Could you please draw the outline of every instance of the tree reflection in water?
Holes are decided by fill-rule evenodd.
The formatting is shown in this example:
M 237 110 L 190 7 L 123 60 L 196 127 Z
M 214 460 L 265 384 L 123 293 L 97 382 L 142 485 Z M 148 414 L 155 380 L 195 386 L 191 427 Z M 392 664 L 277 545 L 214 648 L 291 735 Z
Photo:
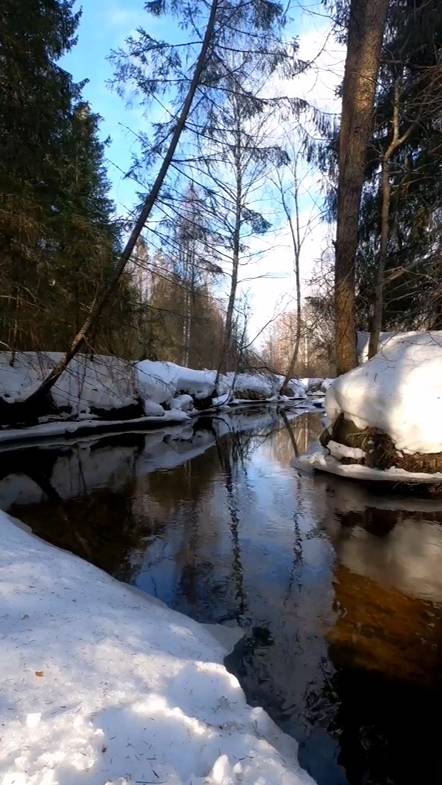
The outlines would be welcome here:
M 193 429 L 96 441 L 5 453 L 0 458 L 0 505 L 31 525 L 35 532 L 51 542 L 71 550 L 199 620 L 240 624 L 245 635 L 226 662 L 239 677 L 251 703 L 263 705 L 280 725 L 300 741 L 300 759 L 320 785 L 401 785 L 440 781 L 437 728 L 431 716 L 441 700 L 442 683 L 442 504 L 430 499 L 386 495 L 337 478 L 299 474 L 291 465 L 295 455 L 303 452 L 322 430 L 319 415 L 281 416 L 276 409 L 199 419 Z

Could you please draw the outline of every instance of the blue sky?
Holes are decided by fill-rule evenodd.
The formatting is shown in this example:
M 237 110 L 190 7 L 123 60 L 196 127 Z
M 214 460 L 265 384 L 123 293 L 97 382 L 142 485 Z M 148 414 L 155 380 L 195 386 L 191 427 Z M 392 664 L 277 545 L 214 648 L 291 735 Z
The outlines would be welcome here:
M 136 193 L 136 186 L 124 178 L 120 170 L 127 171 L 131 162 L 132 155 L 136 148 L 135 136 L 126 127 L 138 132 L 145 122 L 141 112 L 136 105 L 130 106 L 112 90 L 108 83 L 113 77 L 113 68 L 108 58 L 111 51 L 121 46 L 127 37 L 139 26 L 149 27 L 149 32 L 161 34 L 161 23 L 154 19 L 144 11 L 142 0 L 84 0 L 76 3 L 75 9 L 82 8 L 82 15 L 78 31 L 78 43 L 62 60 L 63 67 L 72 74 L 76 81 L 89 80 L 83 92 L 85 98 L 90 102 L 92 110 L 102 117 L 100 130 L 102 138 L 111 137 L 111 142 L 106 153 L 109 175 L 112 185 L 112 196 L 119 212 L 124 212 L 133 205 Z
M 108 58 L 111 51 L 121 46 L 127 37 L 139 26 L 145 27 L 151 34 L 170 39 L 171 24 L 146 13 L 143 0 L 83 0 L 76 3 L 76 10 L 82 8 L 82 15 L 78 32 L 78 43 L 62 60 L 63 67 L 71 73 L 76 81 L 89 80 L 84 90 L 84 96 L 90 103 L 93 111 L 102 116 L 101 133 L 102 138 L 110 137 L 111 143 L 107 151 L 108 172 L 112 185 L 112 195 L 119 212 L 124 212 L 133 205 L 136 193 L 136 185 L 125 179 L 120 170 L 127 171 L 130 165 L 132 156 L 137 147 L 135 136 L 127 128 L 136 132 L 146 126 L 146 121 L 135 101 L 131 107 L 112 90 L 108 84 L 113 75 L 113 68 Z M 293 33 L 305 34 L 315 22 L 315 18 L 297 9 L 295 14 L 296 20 L 291 26 Z M 310 7 L 318 6 L 317 0 L 312 0 Z

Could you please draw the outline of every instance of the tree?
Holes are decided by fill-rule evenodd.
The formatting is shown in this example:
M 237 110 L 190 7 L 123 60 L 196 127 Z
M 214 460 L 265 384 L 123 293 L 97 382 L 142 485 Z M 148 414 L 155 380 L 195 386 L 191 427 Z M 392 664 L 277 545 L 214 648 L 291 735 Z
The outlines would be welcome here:
M 355 263 L 358 241 L 359 214 L 367 155 L 367 150 L 373 124 L 373 112 L 380 56 L 389 0 L 351 0 L 348 19 L 347 51 L 343 87 L 341 124 L 339 136 L 339 178 L 338 182 L 335 281 L 336 339 L 336 357 L 338 374 L 351 370 L 356 364 L 355 279 Z
M 283 391 L 294 374 L 298 359 L 301 343 L 303 324 L 301 281 L 301 263 L 303 248 L 317 221 L 320 217 L 316 203 L 311 198 L 308 188 L 308 179 L 311 173 L 304 152 L 304 144 L 302 139 L 297 140 L 294 135 L 291 140 L 287 140 L 286 145 L 288 156 L 286 166 L 276 170 L 276 184 L 284 216 L 288 225 L 293 255 L 293 264 L 295 280 L 296 328 L 293 332 L 293 340 L 292 349 L 286 364 L 283 383 L 281 389 Z
M 391 0 L 384 43 L 376 103 L 376 121 L 370 152 L 362 208 L 361 256 L 366 260 L 366 269 L 359 270 L 360 282 L 367 294 L 365 308 L 371 331 L 370 356 L 376 353 L 382 322 L 391 327 L 428 327 L 436 323 L 440 304 L 439 261 L 442 248 L 440 241 L 440 220 L 442 157 L 440 122 L 442 110 L 442 23 L 439 4 L 434 1 Z
M 119 248 L 119 228 L 113 217 L 113 207 L 107 195 L 108 185 L 103 163 L 104 146 L 98 139 L 98 118 L 81 98 L 81 89 L 58 64 L 59 57 L 73 45 L 79 15 L 72 12 L 73 3 L 56 0 L 21 2 L 5 1 L 0 10 L 2 53 L 0 60 L 0 132 L 2 139 L 0 155 L 0 247 L 2 287 L 0 317 L 1 339 L 11 351 L 11 363 L 17 349 L 63 349 L 74 327 L 79 328 L 93 292 L 98 291 L 109 277 Z M 118 346 L 117 336 L 130 318 L 131 287 L 126 279 L 119 290 L 120 315 L 126 314 L 122 324 L 110 321 L 94 338 L 95 347 Z
M 73 46 L 78 16 L 72 13 L 72 3 L 49 0 L 43 5 L 36 0 L 22 1 L 5 0 L 0 9 L 1 56 L 0 61 L 0 135 L 2 140 L 0 158 L 0 233 L 2 292 L 2 337 L 6 338 L 5 343 L 14 351 L 21 339 L 21 332 L 29 336 L 31 324 L 37 325 L 42 311 L 39 301 L 40 288 L 49 285 L 50 278 L 46 273 L 57 243 L 60 223 L 59 208 L 62 181 L 65 174 L 64 139 L 69 131 L 71 103 L 79 95 L 68 74 L 55 64 L 59 57 Z
M 192 33 L 192 42 L 168 44 L 162 41 L 155 41 L 146 31 L 138 30 L 138 36 L 129 41 L 129 60 L 121 63 L 120 78 L 127 78 L 141 87 L 146 98 L 158 97 L 171 89 L 175 84 L 178 113 L 172 112 L 170 122 L 157 126 L 157 138 L 151 152 L 163 155 L 159 170 L 107 285 L 93 302 L 88 316 L 73 340 L 63 359 L 52 371 L 29 400 L 29 404 L 34 405 L 47 394 L 87 339 L 102 313 L 124 272 L 141 233 L 155 205 L 174 157 L 182 133 L 189 124 L 189 116 L 192 109 L 195 113 L 208 102 L 212 103 L 226 76 L 223 57 L 227 50 L 236 49 L 246 41 L 249 52 L 251 35 L 258 55 L 276 63 L 281 58 L 281 47 L 269 47 L 269 37 L 262 41 L 262 35 L 281 26 L 286 19 L 280 3 L 273 0 L 212 0 L 210 6 L 203 0 L 179 3 L 175 0 L 152 0 L 144 7 L 153 14 L 174 13 L 179 16 L 182 27 Z M 196 63 L 193 58 L 196 38 L 198 52 Z M 195 96 L 200 89 L 201 93 L 194 105 Z M 187 54 L 182 57 L 180 51 L 182 47 Z

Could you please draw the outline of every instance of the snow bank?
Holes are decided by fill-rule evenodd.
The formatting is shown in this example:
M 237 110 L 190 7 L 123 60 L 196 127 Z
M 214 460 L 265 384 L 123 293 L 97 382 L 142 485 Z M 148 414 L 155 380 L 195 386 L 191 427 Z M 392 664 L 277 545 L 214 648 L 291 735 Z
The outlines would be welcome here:
M 160 403 L 168 403 L 174 398 L 182 394 L 187 394 L 197 399 L 203 399 L 208 397 L 213 393 L 216 375 L 216 371 L 199 371 L 180 366 L 170 362 L 144 360 L 135 364 L 135 368 L 137 389 L 142 398 L 147 398 Z
M 89 417 L 93 409 L 111 410 L 128 407 L 137 403 L 137 397 L 134 380 L 134 372 L 130 364 L 123 360 L 115 357 L 96 355 L 92 358 L 86 355 L 78 355 L 71 362 L 66 372 L 62 375 L 53 388 L 52 394 L 56 407 L 67 408 L 78 418 Z M 28 352 L 17 353 L 11 366 L 11 352 L 0 352 L 0 396 L 8 403 L 20 402 L 29 397 L 63 356 L 61 352 L 50 352 L 46 353 Z
M 395 336 L 386 341 L 378 354 L 365 364 L 338 378 L 328 390 L 326 396 L 326 408 L 329 421 L 332 425 L 342 412 L 345 419 L 353 421 L 358 428 L 373 427 L 381 430 L 390 436 L 397 450 L 409 454 L 422 453 L 426 454 L 442 452 L 442 332 L 410 332 Z
M 137 782 L 163 782 L 172 785 L 313 785 L 310 777 L 300 769 L 296 756 L 296 743 L 279 731 L 262 709 L 249 707 L 237 681 L 222 665 L 225 649 L 204 627 L 110 578 L 92 565 L 46 544 L 16 526 L 9 517 L 1 513 L 0 592 L 1 669 L 2 675 L 0 777 L 3 785 L 62 785 L 81 782 L 85 785 L 128 785 Z

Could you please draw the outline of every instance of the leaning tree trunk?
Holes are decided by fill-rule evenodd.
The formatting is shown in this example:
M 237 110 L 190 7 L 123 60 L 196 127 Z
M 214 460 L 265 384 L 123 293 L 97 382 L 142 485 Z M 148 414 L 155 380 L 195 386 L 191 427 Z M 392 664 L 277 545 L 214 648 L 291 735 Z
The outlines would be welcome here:
M 155 204 L 169 169 L 179 141 L 186 124 L 198 86 L 201 80 L 207 57 L 214 35 L 216 17 L 220 0 L 212 0 L 211 9 L 203 41 L 188 92 L 172 135 L 168 149 L 152 188 L 145 200 L 143 207 L 124 248 L 120 256 L 119 261 L 108 284 L 96 298 L 91 307 L 89 315 L 75 336 L 69 348 L 63 358 L 53 369 L 38 388 L 24 403 L 33 406 L 46 396 L 87 340 L 91 330 L 96 328 L 97 322 L 121 278 L 138 240 Z
M 358 226 L 360 205 L 365 172 L 367 150 L 372 130 L 374 102 L 381 49 L 389 0 L 351 0 L 346 60 L 343 89 L 342 115 L 339 146 L 339 171 L 335 278 L 336 355 L 337 374 L 344 373 L 356 366 L 355 273 L 355 263 L 358 241 Z

